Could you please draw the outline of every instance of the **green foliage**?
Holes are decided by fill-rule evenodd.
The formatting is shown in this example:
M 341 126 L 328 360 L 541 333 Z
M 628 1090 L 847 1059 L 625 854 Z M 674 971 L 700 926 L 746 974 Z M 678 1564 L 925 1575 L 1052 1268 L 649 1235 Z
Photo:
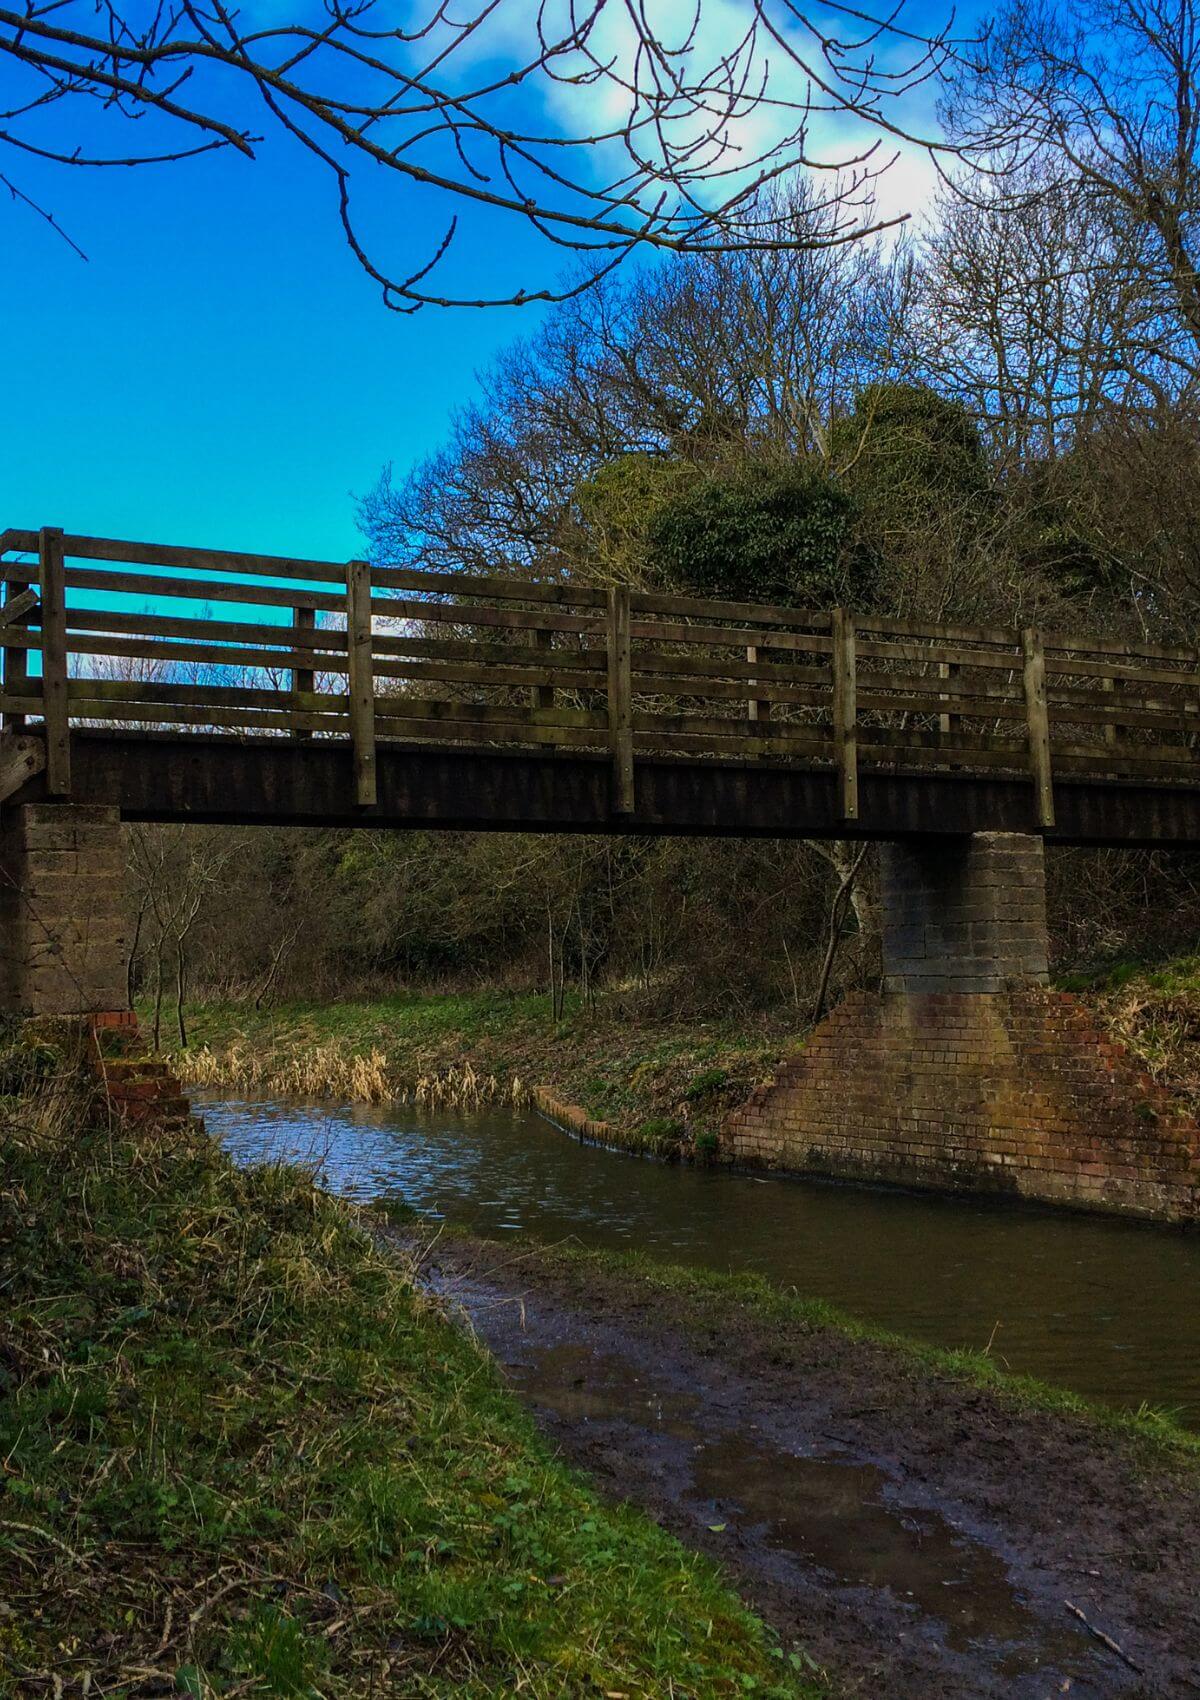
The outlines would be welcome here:
M 301 1621 L 273 1605 L 256 1602 L 245 1621 L 235 1626 L 230 1636 L 225 1655 L 229 1671 L 255 1679 L 267 1693 L 283 1700 L 319 1700 L 318 1678 L 324 1678 L 328 1660 L 328 1647 L 316 1634 L 308 1632 Z
M 878 383 L 865 387 L 858 395 L 853 413 L 834 422 L 829 437 L 834 463 L 843 468 L 846 482 L 875 515 L 887 523 L 909 524 L 927 521 L 929 505 L 982 506 L 988 493 L 988 470 L 978 430 L 963 406 L 920 384 Z
M 720 1067 L 712 1067 L 700 1071 L 689 1084 L 684 1097 L 691 1101 L 696 1101 L 721 1088 L 728 1082 L 729 1076 L 727 1069 Z
M 1200 994 L 1200 956 L 1184 955 L 1154 965 L 1140 959 L 1125 959 L 1074 970 L 1057 975 L 1054 984 L 1059 989 L 1072 992 L 1107 993 L 1120 991 L 1132 986 L 1142 986 L 1151 991 L 1167 994 Z
M 1193 954 L 1156 961 L 1112 960 L 1057 977 L 1056 983 L 1065 991 L 1088 992 L 1109 1030 L 1168 1092 L 1170 1108 L 1143 1100 L 1134 1112 L 1142 1121 L 1156 1120 L 1159 1113 L 1184 1115 L 1193 1122 L 1200 1113 L 1200 958 Z
M 733 471 L 704 475 L 655 511 L 647 528 L 647 560 L 653 579 L 662 584 L 707 597 L 819 607 L 869 601 L 875 576 L 870 558 L 853 546 L 854 503 L 849 493 L 816 467 L 797 462 L 775 463 L 748 462 Z
M 638 1134 L 641 1140 L 648 1148 L 674 1146 L 679 1140 L 684 1131 L 682 1123 L 673 1118 L 661 1117 L 652 1117 L 643 1122 L 638 1130 Z
M 0 1590 L 22 1603 L 20 1624 L 0 1625 L 0 1697 L 77 1690 L 85 1672 L 95 1693 L 129 1693 L 154 1669 L 182 1695 L 250 1694 L 345 1700 L 386 1692 L 477 1700 L 519 1691 L 534 1700 L 570 1700 L 616 1689 L 642 1694 L 794 1695 L 767 1635 L 704 1563 L 631 1509 L 606 1507 L 552 1456 L 480 1350 L 416 1292 L 405 1270 L 303 1172 L 276 1165 L 238 1171 L 209 1138 L 48 1121 L 30 1112 L 0 1123 L 0 1360 L 7 1377 L 0 1405 Z
M 693 467 L 678 458 L 631 451 L 607 462 L 576 488 L 573 502 L 582 530 L 583 546 L 577 568 L 582 568 L 582 576 L 595 576 L 605 582 L 631 583 L 645 578 L 648 534 L 658 514 L 696 477 Z

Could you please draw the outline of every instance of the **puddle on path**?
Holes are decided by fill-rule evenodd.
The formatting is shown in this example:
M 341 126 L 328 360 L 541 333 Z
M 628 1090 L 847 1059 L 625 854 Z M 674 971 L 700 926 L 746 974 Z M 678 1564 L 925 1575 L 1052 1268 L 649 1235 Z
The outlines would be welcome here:
M 700 1493 L 762 1532 L 767 1545 L 808 1561 L 841 1584 L 888 1590 L 923 1614 L 940 1620 L 948 1647 L 961 1651 L 979 1642 L 1022 1643 L 1036 1639 L 1042 1663 L 1049 1652 L 1045 1627 L 1021 1602 L 1008 1579 L 1007 1567 L 994 1553 L 958 1531 L 938 1513 L 891 1503 L 886 1473 L 872 1465 L 793 1455 L 728 1435 L 696 1454 L 694 1477 Z M 1078 1647 L 1078 1637 L 1067 1630 L 1053 1637 L 1055 1654 Z
M 898 1504 L 890 1477 L 874 1464 L 824 1456 L 800 1456 L 780 1449 L 752 1434 L 704 1427 L 704 1404 L 696 1394 L 655 1385 L 624 1359 L 569 1343 L 532 1351 L 525 1363 L 509 1366 L 509 1376 L 528 1401 L 572 1422 L 618 1423 L 679 1442 L 698 1522 L 724 1521 L 738 1541 L 730 1561 L 754 1566 L 756 1548 L 818 1571 L 841 1587 L 887 1590 L 921 1620 L 935 1620 L 937 1638 L 954 1652 L 986 1651 L 989 1667 L 1010 1676 L 1083 1663 L 1084 1644 L 1074 1629 L 1055 1629 L 1021 1600 L 1000 1557 L 932 1510 Z
M 695 1419 L 701 1412 L 701 1399 L 684 1391 L 659 1389 L 638 1374 L 626 1360 L 572 1343 L 536 1349 L 527 1363 L 508 1365 L 509 1378 L 528 1400 L 573 1421 L 622 1419 L 678 1440 L 700 1445 L 706 1437 Z

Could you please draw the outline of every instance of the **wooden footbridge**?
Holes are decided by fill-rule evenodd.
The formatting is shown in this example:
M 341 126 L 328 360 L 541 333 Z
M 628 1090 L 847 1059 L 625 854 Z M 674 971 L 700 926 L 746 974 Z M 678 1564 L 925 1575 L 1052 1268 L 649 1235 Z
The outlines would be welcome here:
M 872 615 L 748 605 L 503 577 L 479 577 L 109 540 L 50 529 L 0 532 L 1 802 L 69 801 L 118 808 L 126 818 L 309 824 L 874 837 L 1012 830 L 1070 842 L 1200 844 L 1200 655 L 1191 650 L 1025 629 L 931 626 Z

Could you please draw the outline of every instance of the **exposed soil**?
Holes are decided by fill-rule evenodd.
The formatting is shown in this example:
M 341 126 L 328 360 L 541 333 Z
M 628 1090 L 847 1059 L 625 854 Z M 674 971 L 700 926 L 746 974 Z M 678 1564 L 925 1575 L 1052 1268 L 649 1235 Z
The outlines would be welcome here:
M 555 1444 L 613 1496 L 636 1502 L 686 1543 L 719 1559 L 752 1607 L 825 1669 L 839 1693 L 881 1700 L 1025 1700 L 1200 1696 L 1200 1477 L 1186 1465 L 1147 1459 L 1136 1442 L 1081 1419 L 1023 1409 L 886 1348 L 850 1340 L 832 1329 L 768 1323 L 749 1306 L 684 1302 L 636 1279 L 520 1246 L 455 1239 L 422 1248 L 422 1275 L 432 1289 L 461 1306 Z

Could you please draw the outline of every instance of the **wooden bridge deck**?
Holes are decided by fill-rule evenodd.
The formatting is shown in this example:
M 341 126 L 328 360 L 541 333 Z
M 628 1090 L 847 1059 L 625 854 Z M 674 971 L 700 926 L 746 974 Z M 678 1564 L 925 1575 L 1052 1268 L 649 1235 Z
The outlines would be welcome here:
M 876 616 L 755 606 L 611 590 L 111 541 L 47 530 L 0 532 L 3 757 L 0 798 L 50 796 L 113 804 L 137 818 L 843 836 L 1009 829 L 1092 843 L 1200 843 L 1200 653 L 1029 629 L 928 626 Z

